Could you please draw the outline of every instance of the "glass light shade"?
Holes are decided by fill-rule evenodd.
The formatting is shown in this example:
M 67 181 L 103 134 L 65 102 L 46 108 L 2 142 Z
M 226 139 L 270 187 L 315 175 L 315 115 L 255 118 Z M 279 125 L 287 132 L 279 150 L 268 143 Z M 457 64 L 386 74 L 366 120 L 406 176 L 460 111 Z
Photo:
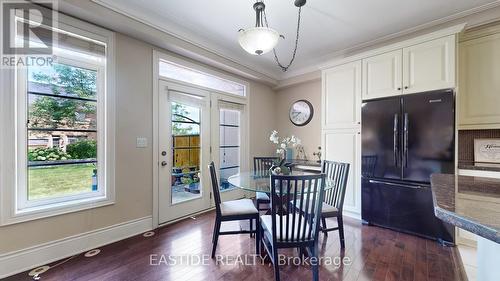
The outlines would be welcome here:
M 242 48 L 249 53 L 255 55 L 259 55 L 264 54 L 270 51 L 277 45 L 280 35 L 274 30 L 270 28 L 264 27 L 253 27 L 239 32 L 239 43 Z

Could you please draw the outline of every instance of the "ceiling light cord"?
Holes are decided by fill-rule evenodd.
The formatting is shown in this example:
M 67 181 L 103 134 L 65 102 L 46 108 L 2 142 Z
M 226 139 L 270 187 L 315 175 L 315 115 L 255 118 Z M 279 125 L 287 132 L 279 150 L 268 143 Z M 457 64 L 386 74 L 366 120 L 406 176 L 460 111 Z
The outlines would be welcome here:
M 301 18 L 301 8 L 303 7 L 299 7 L 297 24 L 296 37 L 294 50 L 290 62 L 285 66 L 281 64 L 277 55 L 275 48 L 273 48 L 274 59 L 283 72 L 286 72 L 292 64 L 293 63 L 295 59 L 298 46 L 300 28 Z M 269 27 L 265 10 L 263 12 L 264 16 L 264 20 L 267 28 L 268 27 Z

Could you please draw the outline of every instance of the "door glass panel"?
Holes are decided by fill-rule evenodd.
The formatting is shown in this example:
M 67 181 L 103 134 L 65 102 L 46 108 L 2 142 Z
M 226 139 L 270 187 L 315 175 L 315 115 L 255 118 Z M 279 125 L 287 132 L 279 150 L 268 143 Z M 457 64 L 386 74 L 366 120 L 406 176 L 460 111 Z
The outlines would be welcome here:
M 239 173 L 240 169 L 240 112 L 236 110 L 224 109 L 220 109 L 220 176 L 220 190 L 226 190 L 234 188 L 234 186 L 230 185 L 227 179 L 231 176 Z
M 172 126 L 172 151 L 173 158 L 171 186 L 171 201 L 173 204 L 182 202 L 188 200 L 201 197 L 200 174 L 200 155 L 201 151 L 200 144 L 201 112 L 200 108 L 176 102 L 171 102 L 172 114 L 171 118 Z

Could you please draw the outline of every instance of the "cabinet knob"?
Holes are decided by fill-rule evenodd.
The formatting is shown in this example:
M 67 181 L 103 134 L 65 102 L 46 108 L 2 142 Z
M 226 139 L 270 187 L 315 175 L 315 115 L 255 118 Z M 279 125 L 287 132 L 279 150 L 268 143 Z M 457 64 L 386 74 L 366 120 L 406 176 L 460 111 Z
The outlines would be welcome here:
M 397 89 L 398 91 L 401 90 L 401 87 L 398 87 Z
M 404 89 L 408 89 L 410 87 L 406 86 L 405 85 Z

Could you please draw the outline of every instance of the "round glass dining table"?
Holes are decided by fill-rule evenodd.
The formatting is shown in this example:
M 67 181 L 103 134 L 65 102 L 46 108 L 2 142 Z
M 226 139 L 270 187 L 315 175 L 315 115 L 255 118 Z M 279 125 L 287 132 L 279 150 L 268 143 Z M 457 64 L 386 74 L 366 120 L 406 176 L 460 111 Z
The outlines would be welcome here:
M 229 177 L 228 182 L 232 185 L 247 191 L 262 192 L 269 194 L 271 193 L 270 180 L 270 175 L 266 174 L 259 174 L 252 171 L 248 172 L 242 172 L 238 174 Z M 314 175 L 315 173 L 300 171 L 294 171 L 289 175 L 293 176 L 310 175 Z M 334 185 L 333 181 L 327 178 L 325 181 L 325 190 L 332 189 Z

